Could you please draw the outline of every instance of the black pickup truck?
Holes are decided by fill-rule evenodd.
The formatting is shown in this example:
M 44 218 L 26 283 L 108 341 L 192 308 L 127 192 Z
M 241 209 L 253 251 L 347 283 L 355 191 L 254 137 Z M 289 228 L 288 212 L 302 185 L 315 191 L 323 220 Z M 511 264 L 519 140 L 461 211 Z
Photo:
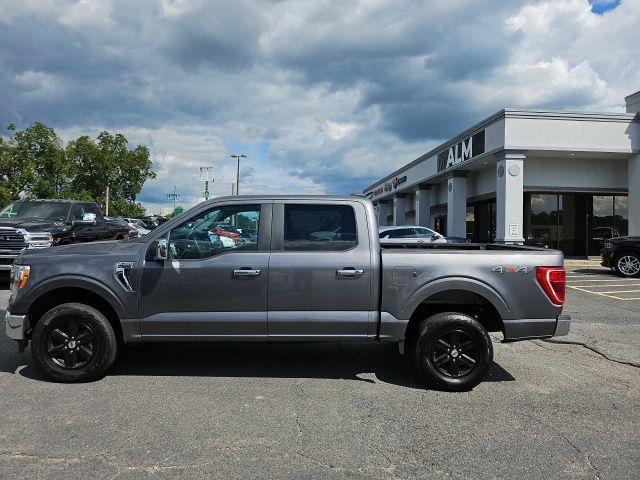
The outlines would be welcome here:
M 129 228 L 125 221 L 105 219 L 97 204 L 93 202 L 66 200 L 46 200 L 21 200 L 11 203 L 0 212 L 0 271 L 9 271 L 14 260 L 24 250 L 46 248 L 57 245 L 104 240 L 115 240 L 128 238 Z

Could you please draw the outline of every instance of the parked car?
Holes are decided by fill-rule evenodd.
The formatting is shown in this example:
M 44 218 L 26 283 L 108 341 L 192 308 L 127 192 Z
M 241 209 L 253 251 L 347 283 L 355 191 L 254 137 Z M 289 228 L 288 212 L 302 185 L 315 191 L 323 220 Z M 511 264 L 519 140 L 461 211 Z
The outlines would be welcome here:
M 116 218 L 118 219 L 127 222 L 133 231 L 131 233 L 131 237 L 141 237 L 149 233 L 151 231 L 146 228 L 144 224 L 141 220 L 129 217 L 124 217 L 120 216 Z
M 230 240 L 236 245 L 241 245 L 242 241 L 241 240 L 240 235 L 235 227 L 228 225 L 216 225 L 209 233 L 219 236 L 225 246 L 231 244 L 226 240 Z
M 57 245 L 113 239 L 118 240 L 128 238 L 128 229 L 125 222 L 111 220 L 104 217 L 98 205 L 92 202 L 54 199 L 27 199 L 13 202 L 0 211 L 0 271 L 9 271 L 14 260 L 25 250 L 48 248 Z
M 141 218 L 140 221 L 146 229 L 151 230 L 156 229 L 159 224 L 157 221 L 151 218 Z
M 6 332 L 23 350 L 30 341 L 34 362 L 53 380 L 68 382 L 90 381 L 104 375 L 115 361 L 121 342 L 196 341 L 326 342 L 347 341 L 394 342 L 409 357 L 421 379 L 437 388 L 468 391 L 486 377 L 493 363 L 493 346 L 488 331 L 500 331 L 506 341 L 567 335 L 571 318 L 561 315 L 565 296 L 565 272 L 562 251 L 529 247 L 470 244 L 396 244 L 380 245 L 375 209 L 369 200 L 355 196 L 318 196 L 236 197 L 215 198 L 198 205 L 136 242 L 104 242 L 94 245 L 69 245 L 45 253 L 33 249 L 22 254 L 13 267 L 10 298 L 6 311 Z M 215 225 L 235 217 L 258 223 L 258 242 L 223 249 L 208 233 Z M 77 274 L 81 260 L 82 275 Z
M 471 240 L 465 237 L 450 236 L 446 236 L 445 239 L 446 239 L 446 243 L 472 243 Z
M 427 243 L 446 243 L 445 237 L 431 229 L 420 226 L 406 225 L 404 226 L 391 226 L 379 227 L 379 236 L 381 244 L 386 244 L 401 243 L 405 245 Z
M 617 237 L 604 240 L 604 247 L 601 253 L 602 257 L 601 265 L 612 268 L 615 272 L 624 277 L 640 277 L 640 236 L 628 236 L 624 237 Z

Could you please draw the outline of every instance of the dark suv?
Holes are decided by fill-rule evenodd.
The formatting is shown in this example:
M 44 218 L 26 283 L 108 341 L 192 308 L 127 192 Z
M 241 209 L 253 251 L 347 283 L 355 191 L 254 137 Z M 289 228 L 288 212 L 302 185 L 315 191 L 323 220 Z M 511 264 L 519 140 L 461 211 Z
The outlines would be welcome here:
M 636 277 L 640 276 L 640 236 L 629 236 L 625 237 L 617 237 L 604 240 L 604 247 L 602 251 L 602 260 L 601 265 L 612 268 L 620 275 L 624 277 Z

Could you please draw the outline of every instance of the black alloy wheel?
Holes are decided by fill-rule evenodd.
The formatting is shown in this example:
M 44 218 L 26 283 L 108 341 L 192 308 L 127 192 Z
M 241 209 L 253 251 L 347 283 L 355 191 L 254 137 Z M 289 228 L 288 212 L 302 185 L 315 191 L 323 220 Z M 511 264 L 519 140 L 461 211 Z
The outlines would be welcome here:
M 118 345 L 113 326 L 102 312 L 91 306 L 79 303 L 65 303 L 51 309 L 38 320 L 34 328 L 31 347 L 34 360 L 43 372 L 56 381 L 67 382 L 84 382 L 94 380 L 104 375 L 114 362 L 117 354 Z
M 442 375 L 454 378 L 463 377 L 471 372 L 475 367 L 478 362 L 478 358 L 480 350 L 474 339 L 468 333 L 461 329 L 446 331 L 446 332 L 431 344 L 430 360 L 434 366 Z
M 48 338 L 47 347 L 48 354 L 51 361 L 63 368 L 74 369 L 78 369 L 84 367 L 94 358 L 96 351 L 96 342 L 95 335 L 91 327 L 81 320 L 71 318 L 65 320 L 52 330 Z
M 454 312 L 442 312 L 425 319 L 418 327 L 417 331 L 410 342 L 408 352 L 412 357 L 414 366 L 417 372 L 427 385 L 440 389 L 454 391 L 470 390 L 481 382 L 489 372 L 493 361 L 493 346 L 487 331 L 476 319 L 465 314 Z

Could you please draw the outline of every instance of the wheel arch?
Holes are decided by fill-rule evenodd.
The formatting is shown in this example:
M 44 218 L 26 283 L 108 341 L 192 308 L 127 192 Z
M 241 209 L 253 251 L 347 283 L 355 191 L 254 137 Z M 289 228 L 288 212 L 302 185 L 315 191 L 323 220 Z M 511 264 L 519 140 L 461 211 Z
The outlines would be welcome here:
M 28 316 L 30 320 L 30 329 L 33 329 L 44 313 L 58 305 L 72 302 L 81 303 L 91 306 L 101 312 L 109 321 L 112 325 L 119 341 L 124 337 L 120 317 L 123 307 L 115 295 L 106 289 L 88 282 L 76 281 L 71 282 L 67 280 L 54 282 L 40 288 L 32 294 L 32 300 L 29 301 Z
M 510 311 L 506 303 L 502 298 L 493 288 L 474 279 L 455 279 L 447 278 L 440 281 L 435 285 L 428 285 L 412 296 L 410 300 L 411 306 L 409 320 L 405 333 L 405 341 L 409 341 L 416 332 L 419 325 L 423 320 L 433 315 L 444 312 L 454 312 L 466 314 L 476 319 L 489 332 L 504 332 L 504 319 L 510 318 Z

